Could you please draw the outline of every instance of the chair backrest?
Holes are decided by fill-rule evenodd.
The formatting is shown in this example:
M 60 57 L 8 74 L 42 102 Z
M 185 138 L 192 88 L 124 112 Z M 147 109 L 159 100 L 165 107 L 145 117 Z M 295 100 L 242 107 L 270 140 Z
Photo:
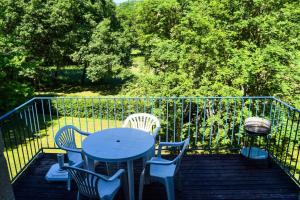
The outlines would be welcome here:
M 55 136 L 55 142 L 58 147 L 64 150 L 69 151 L 67 150 L 72 149 L 76 150 L 77 148 L 75 138 L 75 134 L 74 132 L 77 128 L 71 125 L 67 125 L 59 129 Z
M 160 129 L 160 123 L 158 119 L 158 118 L 151 114 L 145 113 L 137 113 L 135 114 L 129 115 L 124 122 L 122 127 L 129 127 L 139 129 L 151 133 L 149 134 L 153 134 L 152 131 L 155 125 L 155 129 Z
M 100 198 L 98 189 L 98 185 L 100 178 L 93 173 L 93 172 L 75 167 L 68 166 L 64 166 L 63 169 L 67 171 L 74 180 L 76 182 L 78 189 L 79 193 L 89 198 L 97 199 Z
M 175 171 L 175 175 L 177 173 L 180 167 L 182 159 L 187 148 L 189 144 L 190 139 L 188 137 L 187 139 L 183 141 L 183 144 L 178 155 L 174 160 L 175 160 L 176 167 Z

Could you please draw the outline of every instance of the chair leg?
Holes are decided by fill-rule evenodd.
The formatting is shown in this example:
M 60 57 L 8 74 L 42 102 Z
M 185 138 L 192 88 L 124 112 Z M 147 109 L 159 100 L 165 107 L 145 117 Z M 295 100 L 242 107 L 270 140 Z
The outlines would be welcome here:
M 71 189 L 71 177 L 69 173 L 68 172 L 67 186 L 67 190 L 70 191 Z
M 121 181 L 122 179 L 122 187 L 125 198 L 125 200 L 129 200 L 129 189 L 128 182 L 127 173 L 123 173 L 125 174 L 123 175 Z
M 139 191 L 139 200 L 142 200 L 143 196 L 143 192 L 144 182 L 145 174 L 144 176 L 144 171 L 143 171 L 140 176 Z
M 77 200 L 80 200 L 80 194 L 78 190 L 77 195 Z
M 173 178 L 166 178 L 165 181 L 165 185 L 167 194 L 168 200 L 175 200 L 174 187 L 174 183 Z

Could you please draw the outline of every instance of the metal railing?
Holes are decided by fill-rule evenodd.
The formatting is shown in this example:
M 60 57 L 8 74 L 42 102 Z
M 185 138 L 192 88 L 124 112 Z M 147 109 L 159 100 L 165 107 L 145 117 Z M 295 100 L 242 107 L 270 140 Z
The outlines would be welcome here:
M 107 128 L 120 127 L 127 116 L 134 113 L 141 112 L 151 113 L 157 116 L 160 120 L 162 127 L 159 133 L 158 141 L 180 141 L 190 136 L 191 141 L 190 150 L 221 153 L 226 152 L 237 152 L 244 144 L 245 139 L 243 126 L 245 118 L 252 116 L 257 116 L 269 119 L 272 123 L 272 135 L 269 150 L 271 156 L 285 171 L 294 180 L 299 183 L 300 164 L 298 167 L 299 151 L 299 139 L 298 132 L 300 111 L 273 97 L 90 97 L 86 98 L 78 97 L 37 97 L 23 104 L 0 118 L 0 129 L 5 145 L 5 150 L 4 154 L 7 160 L 12 181 L 16 180 L 18 176 L 37 155 L 45 150 L 50 151 L 57 148 L 54 142 L 54 137 L 59 128 L 68 124 L 72 124 L 85 131 L 94 132 Z M 83 138 L 77 138 L 79 147 Z M 262 143 L 259 139 L 256 143 Z

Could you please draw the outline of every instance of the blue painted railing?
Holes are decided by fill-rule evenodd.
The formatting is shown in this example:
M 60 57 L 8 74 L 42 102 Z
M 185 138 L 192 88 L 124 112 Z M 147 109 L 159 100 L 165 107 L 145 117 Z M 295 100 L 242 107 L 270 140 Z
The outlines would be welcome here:
M 143 112 L 152 113 L 160 119 L 162 127 L 158 136 L 158 141 L 181 141 L 189 136 L 191 141 L 190 150 L 219 153 L 226 152 L 237 152 L 244 144 L 244 131 L 243 126 L 245 118 L 252 116 L 257 116 L 269 119 L 272 123 L 272 135 L 269 151 L 272 157 L 285 171 L 294 180 L 299 183 L 300 166 L 298 166 L 299 152 L 299 139 L 298 132 L 300 111 L 274 97 L 85 97 L 36 97 L 0 117 L 0 128 L 5 146 L 4 154 L 8 163 L 11 180 L 14 181 L 37 155 L 44 151 L 55 151 L 54 137 L 59 128 L 68 124 L 72 124 L 85 131 L 92 132 L 113 127 L 120 127 L 125 118 L 132 113 Z M 78 138 L 79 147 L 83 138 Z

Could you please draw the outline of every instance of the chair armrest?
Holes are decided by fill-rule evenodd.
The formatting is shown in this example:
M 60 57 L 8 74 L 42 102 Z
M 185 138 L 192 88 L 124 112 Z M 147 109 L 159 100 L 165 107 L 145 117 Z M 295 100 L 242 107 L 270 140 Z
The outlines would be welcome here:
M 159 143 L 158 154 L 157 152 L 158 157 L 161 157 L 161 153 L 162 147 L 166 146 L 171 147 L 178 147 L 184 145 L 184 141 L 180 142 L 161 142 Z
M 125 170 L 123 169 L 119 169 L 115 174 L 108 179 L 110 181 L 116 180 L 115 179 L 120 177 L 120 176 L 124 174 Z
M 68 151 L 76 153 L 82 153 L 81 150 L 77 149 L 70 148 L 66 147 L 58 146 L 63 150 Z
M 174 159 L 173 161 L 166 161 L 168 162 L 162 161 L 154 161 L 150 160 L 146 162 L 146 165 L 152 165 L 150 164 L 159 165 L 169 165 L 174 163 Z
M 87 132 L 81 130 L 76 127 L 73 127 L 73 129 L 75 129 L 79 134 L 87 136 L 91 135 L 91 133 Z
M 157 136 L 159 131 L 161 127 L 156 127 L 152 133 L 152 134 L 154 137 L 155 139 L 156 137 Z

